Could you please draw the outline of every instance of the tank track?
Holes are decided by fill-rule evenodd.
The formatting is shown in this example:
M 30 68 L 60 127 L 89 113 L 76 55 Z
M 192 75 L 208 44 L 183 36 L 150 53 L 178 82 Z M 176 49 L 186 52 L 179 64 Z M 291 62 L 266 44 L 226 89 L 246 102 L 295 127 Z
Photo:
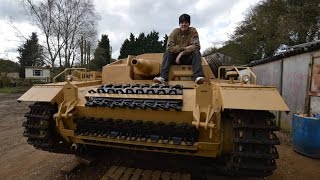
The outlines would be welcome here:
M 274 132 L 280 129 L 275 125 L 274 120 L 274 115 L 267 111 L 238 111 L 232 111 L 231 115 L 234 134 L 234 146 L 232 154 L 227 158 L 225 170 L 227 174 L 235 176 L 244 176 L 265 177 L 271 175 L 273 170 L 277 169 L 275 159 L 279 158 L 278 152 L 275 146 L 280 144 L 279 140 Z
M 184 144 L 185 145 L 192 145 L 198 141 L 199 131 L 193 126 L 186 123 L 181 124 L 177 124 L 172 122 L 167 124 L 160 122 L 155 123 L 150 121 L 146 122 L 141 121 L 123 120 L 104 119 L 84 118 L 84 117 L 76 120 L 77 124 L 77 127 L 75 131 L 75 135 L 86 136 L 90 136 L 101 137 L 125 140 L 136 141 L 143 141 L 145 142 L 149 140 L 153 143 L 160 142 L 164 144 L 168 144 L 171 140 L 173 144 L 178 145 Z
M 56 153 L 60 153 L 67 154 L 71 153 L 69 150 L 69 146 L 65 143 L 55 130 L 55 122 L 53 118 L 53 114 L 57 112 L 57 106 L 50 103 L 42 102 L 37 102 L 30 106 L 30 111 L 24 115 L 27 119 L 22 125 L 25 129 L 23 135 L 28 138 L 27 143 L 34 146 L 37 149 Z

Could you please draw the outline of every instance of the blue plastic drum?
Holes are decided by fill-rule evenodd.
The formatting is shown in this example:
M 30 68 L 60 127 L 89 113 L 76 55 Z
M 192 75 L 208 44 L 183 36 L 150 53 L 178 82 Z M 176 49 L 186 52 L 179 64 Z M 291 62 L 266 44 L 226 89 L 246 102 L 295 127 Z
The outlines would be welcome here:
M 300 117 L 296 114 L 293 115 L 292 128 L 292 138 L 293 150 L 294 150 L 300 153 L 311 157 L 320 158 L 320 118 L 319 114 L 314 117 Z

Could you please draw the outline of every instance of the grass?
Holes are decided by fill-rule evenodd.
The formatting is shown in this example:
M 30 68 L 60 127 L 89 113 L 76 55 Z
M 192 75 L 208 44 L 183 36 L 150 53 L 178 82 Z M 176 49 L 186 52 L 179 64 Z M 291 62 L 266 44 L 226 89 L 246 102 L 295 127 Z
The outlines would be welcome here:
M 6 87 L 0 88 L 0 93 L 14 93 L 25 92 L 31 87 L 27 86 L 19 86 L 15 87 Z

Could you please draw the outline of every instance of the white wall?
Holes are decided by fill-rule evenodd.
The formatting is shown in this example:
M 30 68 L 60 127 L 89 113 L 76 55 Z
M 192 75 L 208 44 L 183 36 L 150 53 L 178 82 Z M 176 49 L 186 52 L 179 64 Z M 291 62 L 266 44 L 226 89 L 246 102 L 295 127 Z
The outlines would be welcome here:
M 27 78 L 31 78 L 35 79 L 39 78 L 40 79 L 45 78 L 49 78 L 50 76 L 50 70 L 48 69 L 46 69 L 34 67 L 32 68 L 26 68 L 25 71 L 25 77 Z M 38 70 L 42 71 L 42 76 L 34 76 L 33 72 L 35 71 L 33 70 Z

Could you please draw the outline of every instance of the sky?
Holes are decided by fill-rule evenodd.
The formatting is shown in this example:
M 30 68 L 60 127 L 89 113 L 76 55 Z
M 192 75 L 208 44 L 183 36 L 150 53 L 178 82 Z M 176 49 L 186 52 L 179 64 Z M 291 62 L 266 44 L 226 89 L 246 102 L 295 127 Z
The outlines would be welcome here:
M 214 45 L 220 45 L 229 38 L 237 26 L 244 18 L 249 9 L 256 5 L 261 0 L 226 0 L 222 1 L 218 0 L 145 0 L 92 0 L 97 13 L 101 18 L 98 24 L 98 39 L 103 34 L 108 35 L 112 49 L 112 57 L 117 59 L 121 45 L 127 37 L 128 39 L 131 31 L 136 37 L 142 32 L 147 34 L 154 30 L 158 32 L 161 41 L 166 33 L 168 36 L 173 29 L 179 27 L 178 18 L 181 14 L 186 13 L 191 16 L 191 26 L 197 28 L 199 34 L 201 47 L 201 52 Z M 37 32 L 41 42 L 43 33 L 32 23 L 32 19 L 27 14 L 26 9 L 19 0 L 0 0 L 0 58 L 16 61 L 19 55 L 17 50 L 19 46 L 25 42 L 32 32 Z

